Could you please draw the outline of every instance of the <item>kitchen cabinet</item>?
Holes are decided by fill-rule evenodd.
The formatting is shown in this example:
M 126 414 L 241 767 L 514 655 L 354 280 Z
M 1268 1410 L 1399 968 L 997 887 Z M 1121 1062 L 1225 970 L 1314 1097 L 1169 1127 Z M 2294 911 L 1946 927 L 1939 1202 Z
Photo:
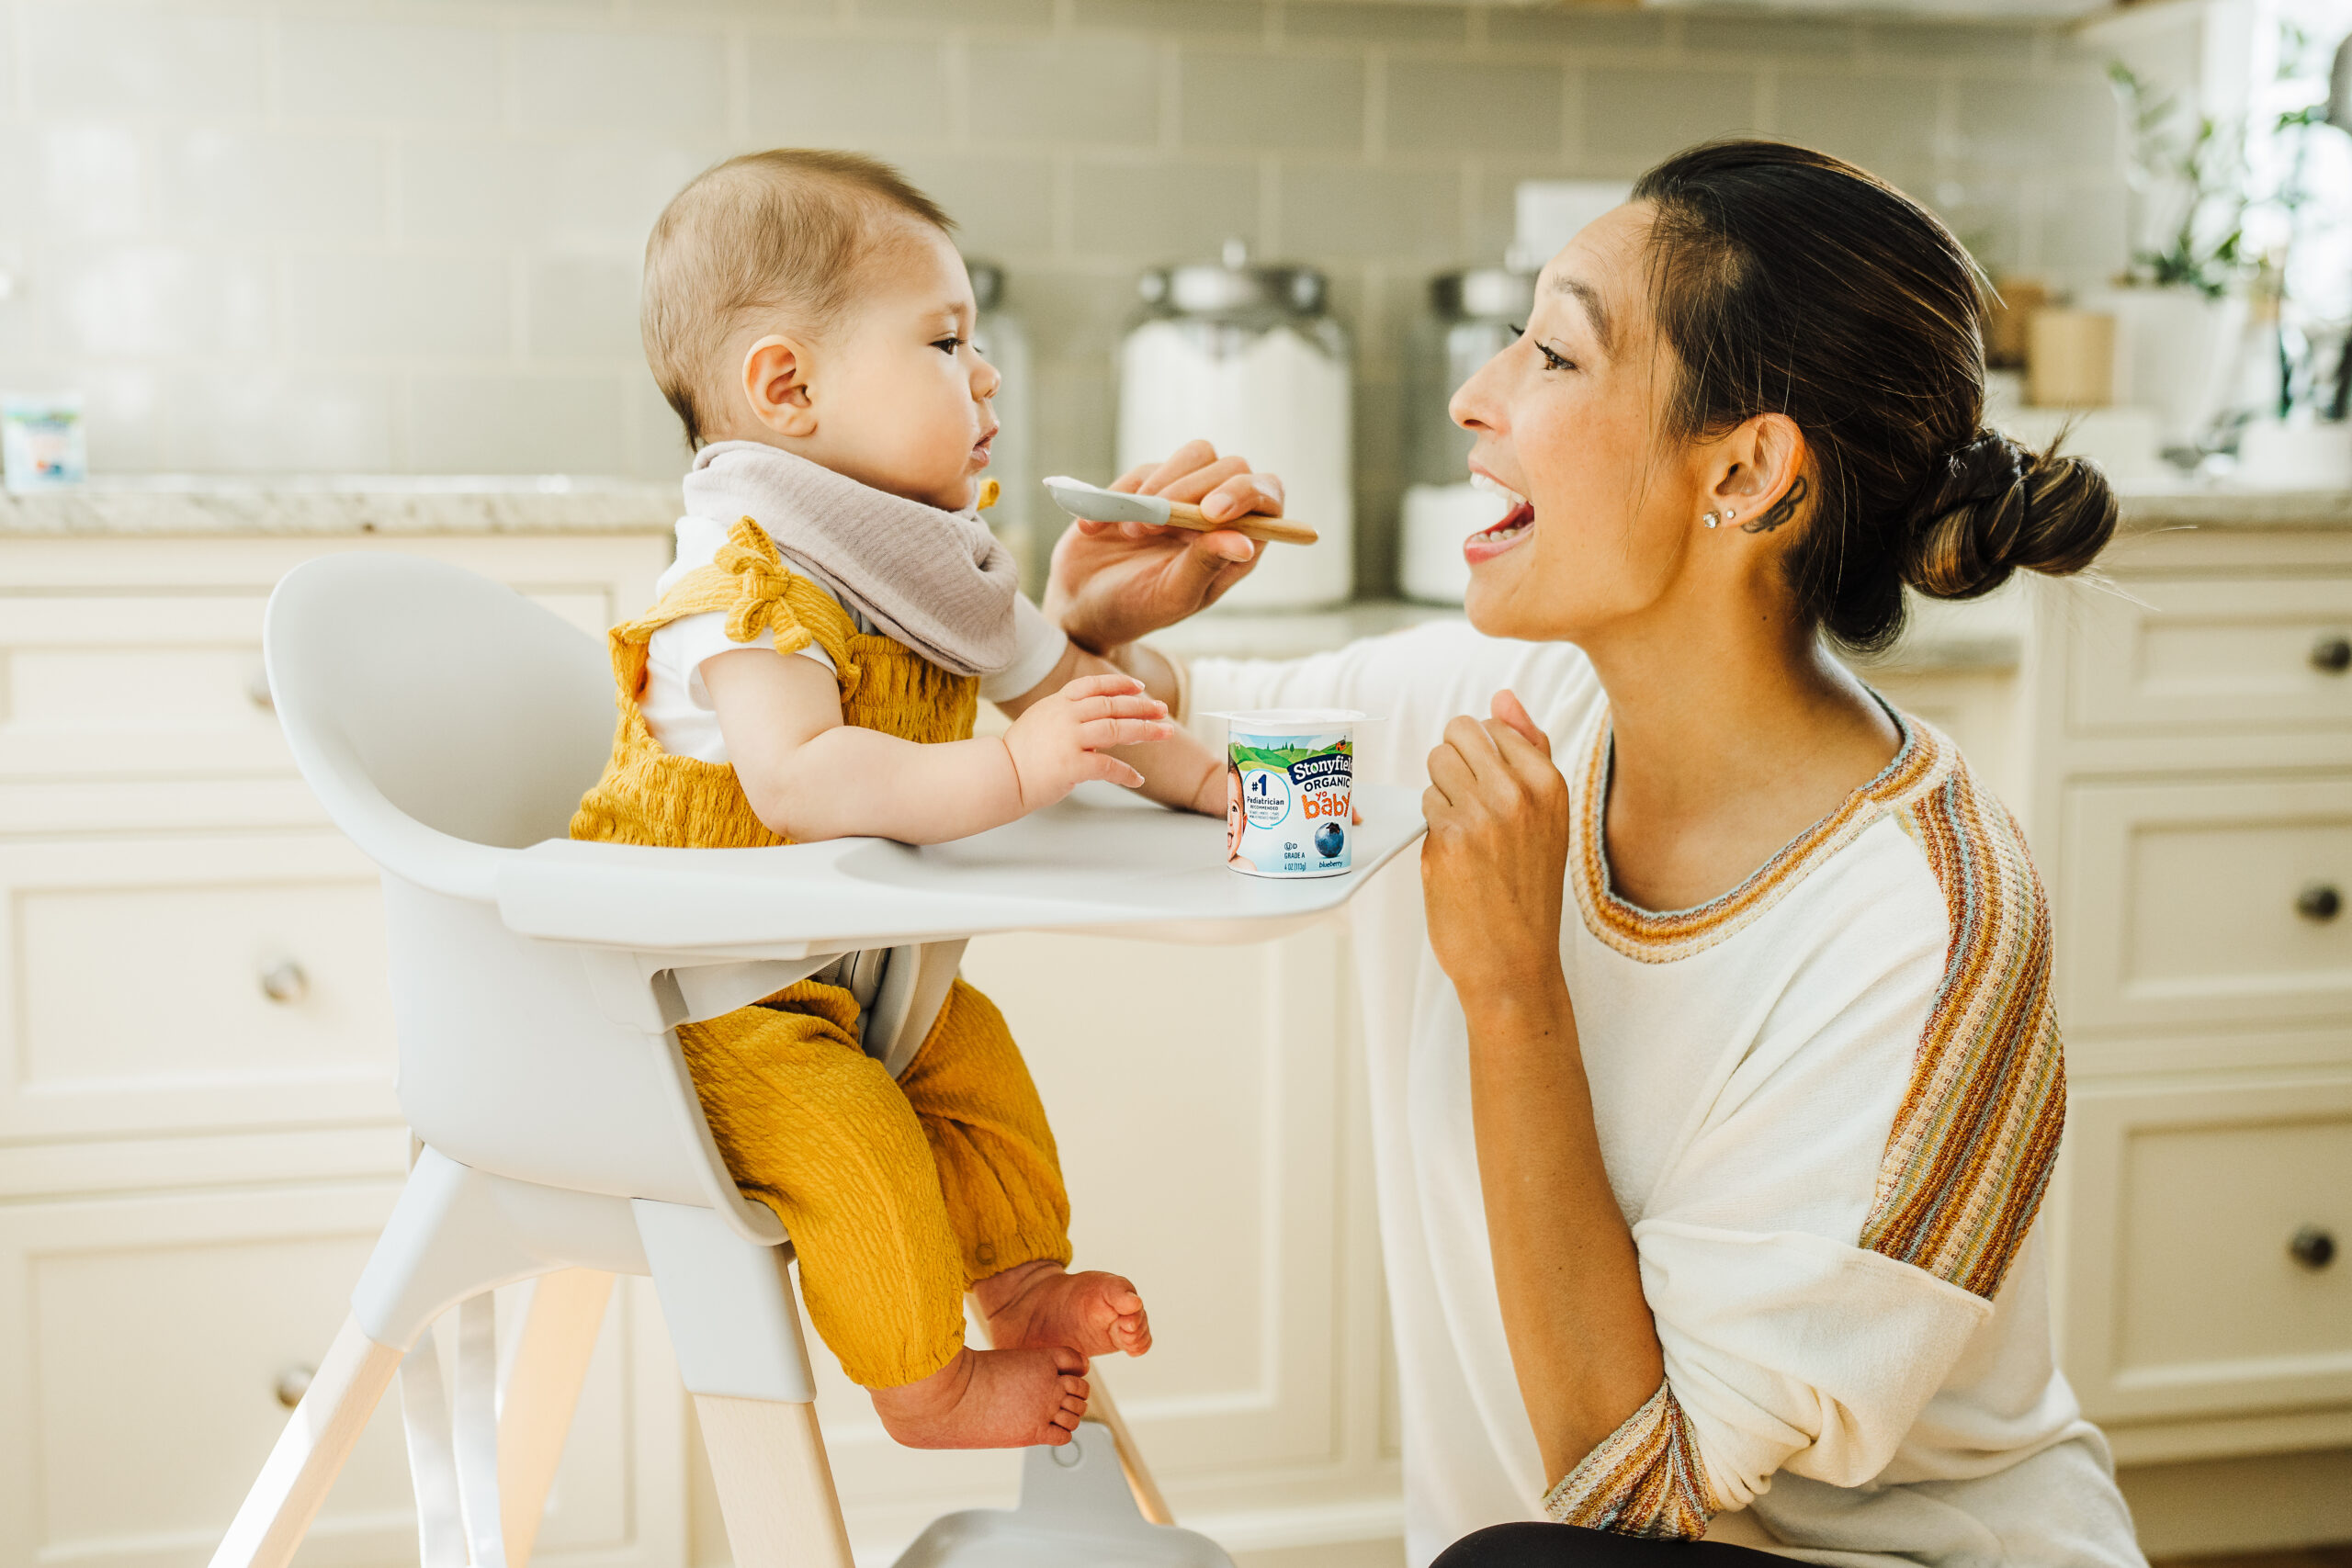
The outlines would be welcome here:
M 2057 1242 L 2057 1313 L 2063 1363 L 2089 1416 L 2106 1428 L 2127 1482 L 2144 1466 L 2168 1492 L 2154 1550 L 2248 1550 L 2352 1528 L 2352 1268 L 2337 1253 L 2352 1234 L 2352 543 L 2343 497 L 2269 498 L 2256 511 L 2186 495 L 2141 508 L 2101 563 L 2107 581 L 2040 584 L 2022 690 L 2028 735 L 2027 830 L 2052 904 L 2058 1003 L 2070 1075 L 2069 1129 L 2044 1219 Z M 2290 1456 L 2324 1482 L 2296 1490 L 2310 1507 L 2335 1507 L 2318 1524 L 2253 1500 L 2222 1461 L 2245 1455 Z
M 352 1284 L 399 1190 L 409 1150 L 395 1099 L 380 902 L 374 868 L 327 821 L 294 772 L 260 679 L 261 611 L 272 584 L 300 560 L 335 548 L 415 550 L 507 581 L 592 632 L 642 606 L 669 555 L 665 503 L 628 528 L 527 534 L 312 533 L 192 535 L 171 528 L 172 497 L 130 497 L 124 507 L 162 528 L 0 529 L 0 1564 L 77 1562 L 99 1568 L 179 1568 L 206 1562 L 345 1312 Z M 684 1561 L 688 1539 L 685 1409 L 649 1282 L 616 1292 L 540 1540 L 549 1568 L 668 1568 Z M 298 1561 L 320 1568 L 414 1562 L 417 1541 L 396 1398 L 379 1413 Z M 503 1314 L 524 1305 L 527 1288 L 501 1293 Z

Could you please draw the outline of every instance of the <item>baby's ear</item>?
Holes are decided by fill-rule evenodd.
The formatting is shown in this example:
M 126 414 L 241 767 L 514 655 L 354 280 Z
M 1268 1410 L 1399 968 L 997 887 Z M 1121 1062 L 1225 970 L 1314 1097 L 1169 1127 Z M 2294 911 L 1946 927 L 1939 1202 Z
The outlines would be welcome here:
M 778 334 L 760 338 L 746 352 L 742 366 L 741 386 L 753 417 L 777 434 L 794 438 L 813 435 L 818 423 L 810 389 L 808 357 L 797 342 Z

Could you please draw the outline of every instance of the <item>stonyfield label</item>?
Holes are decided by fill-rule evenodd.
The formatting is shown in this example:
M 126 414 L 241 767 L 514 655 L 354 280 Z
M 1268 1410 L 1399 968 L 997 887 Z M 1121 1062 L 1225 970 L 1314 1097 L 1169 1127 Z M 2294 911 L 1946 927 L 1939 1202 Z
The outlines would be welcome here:
M 1236 721 L 1228 739 L 1228 866 L 1250 875 L 1334 875 L 1350 870 L 1353 750 L 1351 727 L 1340 722 L 1310 732 L 1253 733 Z

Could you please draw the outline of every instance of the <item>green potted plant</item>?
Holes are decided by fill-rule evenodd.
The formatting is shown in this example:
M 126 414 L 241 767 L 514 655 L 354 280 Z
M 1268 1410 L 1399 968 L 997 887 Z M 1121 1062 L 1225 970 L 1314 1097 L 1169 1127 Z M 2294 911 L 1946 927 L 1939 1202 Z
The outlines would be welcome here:
M 2130 265 L 2114 288 L 2085 301 L 2088 307 L 2116 316 L 2118 400 L 2157 410 L 2167 452 L 2193 464 L 2223 412 L 2246 321 L 2245 218 L 2248 203 L 2243 127 L 2189 111 L 2174 94 L 2154 89 L 2120 61 L 2107 70 L 2125 122 L 2132 247 Z

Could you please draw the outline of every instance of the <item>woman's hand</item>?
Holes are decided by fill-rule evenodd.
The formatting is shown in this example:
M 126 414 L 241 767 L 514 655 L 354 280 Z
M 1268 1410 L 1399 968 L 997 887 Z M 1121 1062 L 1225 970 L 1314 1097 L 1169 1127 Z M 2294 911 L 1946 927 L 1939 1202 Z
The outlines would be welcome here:
M 1640 1279 L 1638 1250 L 1609 1182 L 1559 948 L 1571 817 L 1567 784 L 1551 760 L 1549 741 L 1510 692 L 1495 697 L 1489 721 L 1457 717 L 1430 758 L 1422 865 L 1430 941 L 1462 1000 L 1467 1034 L 1474 1135 L 1498 1295 L 1513 1368 L 1549 1480 L 1566 1474 L 1657 1392 L 1664 1377 L 1663 1356 Z
M 1498 694 L 1488 721 L 1457 716 L 1428 760 L 1431 784 L 1422 798 L 1429 831 L 1420 854 L 1429 940 L 1466 1007 L 1560 984 L 1559 942 L 1569 836 L 1569 798 L 1566 781 L 1551 760 L 1549 740 L 1513 694 Z
M 1076 520 L 1057 544 L 1044 610 L 1084 649 L 1106 656 L 1150 632 L 1184 619 L 1216 601 L 1254 566 L 1257 546 L 1238 533 L 1219 530 L 1204 533 L 1148 525 Z M 1198 504 L 1210 518 L 1224 522 L 1254 513 L 1280 515 L 1283 504 L 1282 482 L 1274 475 L 1253 473 L 1238 455 L 1220 458 L 1208 442 L 1189 442 L 1159 465 L 1138 465 L 1109 487 L 1124 492 L 1149 494 Z

